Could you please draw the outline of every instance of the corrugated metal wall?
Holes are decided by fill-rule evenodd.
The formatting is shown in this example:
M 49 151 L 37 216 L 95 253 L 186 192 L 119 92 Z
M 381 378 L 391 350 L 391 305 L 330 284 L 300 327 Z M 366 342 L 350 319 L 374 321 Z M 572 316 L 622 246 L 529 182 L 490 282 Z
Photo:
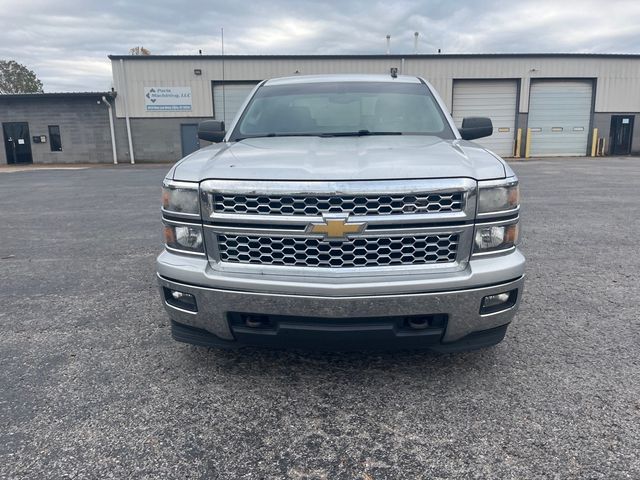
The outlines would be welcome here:
M 453 110 L 452 115 L 456 126 L 461 127 L 464 117 L 484 116 L 489 117 L 492 121 L 494 129 L 491 136 L 476 140 L 479 144 L 502 156 L 512 156 L 514 152 L 516 111 L 518 87 L 517 81 L 511 80 L 458 80 L 454 83 L 453 94 Z
M 420 58 L 410 57 L 402 61 L 402 57 L 322 59 L 313 57 L 248 59 L 228 57 L 225 61 L 225 80 L 255 80 L 296 74 L 363 73 L 388 73 L 390 67 L 404 68 L 402 73 L 421 76 L 432 82 L 451 111 L 453 79 L 487 79 L 508 78 L 521 80 L 519 112 L 528 112 L 530 78 L 596 78 L 595 112 L 640 112 L 640 58 L 630 57 L 601 56 L 567 57 L 449 57 L 445 55 Z M 167 59 L 127 59 L 122 62 L 118 59 L 112 60 L 114 85 L 118 95 L 116 99 L 118 117 L 125 113 L 124 99 L 127 92 L 129 114 L 133 117 L 209 117 L 213 116 L 211 81 L 222 80 L 222 62 L 217 58 L 176 58 Z M 150 112 L 145 110 L 144 87 L 191 86 L 193 107 L 190 112 Z M 201 69 L 202 75 L 194 75 L 194 69 Z M 122 73 L 126 74 L 126 84 Z

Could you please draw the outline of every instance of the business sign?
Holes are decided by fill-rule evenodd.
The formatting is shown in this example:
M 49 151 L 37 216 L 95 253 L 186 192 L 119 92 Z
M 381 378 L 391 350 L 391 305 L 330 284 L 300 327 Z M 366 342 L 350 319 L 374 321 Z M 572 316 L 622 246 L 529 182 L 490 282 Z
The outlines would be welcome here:
M 147 111 L 192 111 L 192 102 L 191 87 L 144 87 L 145 106 Z

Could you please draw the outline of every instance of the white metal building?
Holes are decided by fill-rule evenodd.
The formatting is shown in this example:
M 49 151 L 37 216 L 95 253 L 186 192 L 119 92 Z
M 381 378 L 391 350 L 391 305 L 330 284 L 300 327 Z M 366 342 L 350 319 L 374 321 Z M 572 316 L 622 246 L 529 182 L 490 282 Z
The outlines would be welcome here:
M 566 54 L 491 54 L 487 55 L 334 55 L 312 56 L 111 56 L 118 122 L 118 141 L 121 160 L 129 160 L 131 147 L 137 161 L 174 160 L 198 147 L 195 127 L 200 120 L 214 118 L 230 122 L 241 104 L 256 83 L 267 78 L 300 74 L 351 73 L 388 73 L 393 66 L 402 74 L 421 76 L 431 82 L 443 98 L 458 126 L 464 116 L 489 116 L 494 124 L 493 136 L 478 141 L 502 156 L 582 156 L 597 152 L 605 154 L 627 154 L 640 152 L 640 134 L 633 130 L 635 115 L 640 114 L 640 55 Z M 126 132 L 124 118 L 129 116 L 130 134 Z

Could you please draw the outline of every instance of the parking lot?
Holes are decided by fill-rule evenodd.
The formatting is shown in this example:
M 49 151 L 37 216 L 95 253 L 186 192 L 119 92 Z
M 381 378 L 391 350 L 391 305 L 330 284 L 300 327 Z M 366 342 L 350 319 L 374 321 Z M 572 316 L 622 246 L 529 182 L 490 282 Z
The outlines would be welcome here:
M 297 478 L 301 479 L 462 478 L 640 478 L 640 249 L 640 158 L 535 160 L 512 164 L 521 179 L 523 202 L 523 251 L 528 258 L 527 279 L 521 310 L 503 343 L 491 349 L 456 355 L 407 352 L 385 354 L 294 352 L 260 350 L 218 351 L 174 343 L 155 283 L 154 259 L 161 248 L 159 186 L 168 166 L 118 167 L 0 173 L 0 478 Z

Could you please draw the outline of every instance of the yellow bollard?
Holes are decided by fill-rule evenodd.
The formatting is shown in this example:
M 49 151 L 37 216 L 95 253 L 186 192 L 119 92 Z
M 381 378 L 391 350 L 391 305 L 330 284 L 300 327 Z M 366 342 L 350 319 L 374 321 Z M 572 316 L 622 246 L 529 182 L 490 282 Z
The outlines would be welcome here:
M 593 129 L 592 145 L 591 152 L 591 156 L 594 157 L 596 156 L 596 149 L 598 137 L 598 129 L 596 128 Z
M 522 133 L 522 129 L 518 127 L 517 132 L 515 148 L 514 157 L 516 158 L 520 158 L 521 143 Z
M 530 157 L 530 153 L 531 133 L 531 128 L 527 128 L 526 138 L 525 143 L 525 158 L 529 158 Z

